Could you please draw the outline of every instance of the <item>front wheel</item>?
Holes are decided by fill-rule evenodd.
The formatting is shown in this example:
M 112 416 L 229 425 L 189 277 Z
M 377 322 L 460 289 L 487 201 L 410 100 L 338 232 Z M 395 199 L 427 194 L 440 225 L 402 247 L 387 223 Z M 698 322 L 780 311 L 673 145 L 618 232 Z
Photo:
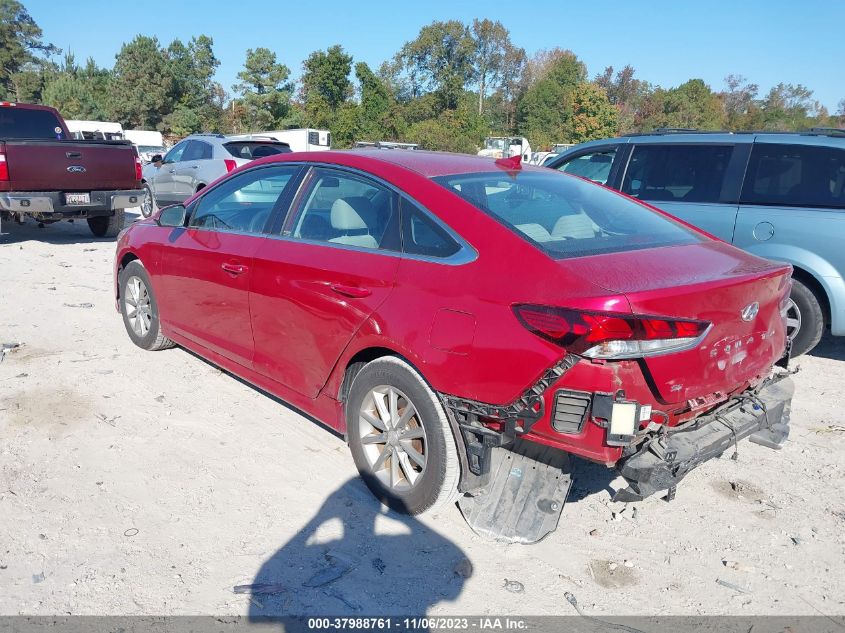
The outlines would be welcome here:
M 385 357 L 367 364 L 356 376 L 345 405 L 348 441 L 355 464 L 368 487 L 381 502 L 400 512 L 415 515 L 444 505 L 456 499 L 460 468 L 454 436 L 443 408 L 437 397 L 416 370 L 403 360 L 395 357 Z
M 121 272 L 119 276 L 120 298 L 120 308 L 126 330 L 133 343 L 146 350 L 155 351 L 173 347 L 174 343 L 161 333 L 158 304 L 153 293 L 148 273 L 139 260 L 133 260 Z
M 824 325 L 824 315 L 819 301 L 814 292 L 798 280 L 793 279 L 793 285 L 787 309 L 787 335 L 792 343 L 791 355 L 795 357 L 811 351 L 818 343 L 822 337 Z
M 87 221 L 90 229 L 94 236 L 99 237 L 107 237 L 112 238 L 116 237 L 124 227 L 125 219 L 125 213 L 124 209 L 116 209 L 111 216 L 100 216 L 88 218 Z

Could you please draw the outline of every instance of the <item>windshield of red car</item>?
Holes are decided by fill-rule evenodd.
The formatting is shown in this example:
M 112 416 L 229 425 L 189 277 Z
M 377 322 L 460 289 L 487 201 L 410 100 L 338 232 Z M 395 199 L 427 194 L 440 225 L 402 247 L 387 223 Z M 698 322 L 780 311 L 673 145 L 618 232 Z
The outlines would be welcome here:
M 563 258 L 693 243 L 705 240 L 704 236 L 665 216 L 610 190 L 574 177 L 552 171 L 499 171 L 435 177 L 434 181 L 459 195 L 482 211 L 489 214 L 513 230 L 520 236 L 555 258 Z

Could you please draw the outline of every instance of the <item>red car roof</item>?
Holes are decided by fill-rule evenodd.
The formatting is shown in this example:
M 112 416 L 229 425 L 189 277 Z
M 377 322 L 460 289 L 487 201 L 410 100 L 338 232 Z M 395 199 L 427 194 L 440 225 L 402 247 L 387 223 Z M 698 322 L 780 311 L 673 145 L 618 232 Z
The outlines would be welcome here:
M 414 171 L 427 178 L 454 174 L 495 171 L 502 168 L 495 165 L 495 159 L 463 154 L 415 150 L 395 150 L 362 148 L 352 150 L 317 152 L 310 152 L 296 156 L 300 159 L 306 157 L 309 161 L 346 162 L 343 158 L 352 155 L 383 163 L 391 164 Z M 289 160 L 295 154 L 284 154 L 284 160 Z M 539 169 L 533 166 L 524 165 L 523 169 Z

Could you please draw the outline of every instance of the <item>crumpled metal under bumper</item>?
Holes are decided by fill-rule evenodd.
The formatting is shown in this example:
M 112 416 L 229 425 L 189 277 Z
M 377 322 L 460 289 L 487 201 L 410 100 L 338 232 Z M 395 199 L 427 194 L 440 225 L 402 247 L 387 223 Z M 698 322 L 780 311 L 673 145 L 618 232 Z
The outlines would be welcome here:
M 748 437 L 754 442 L 778 450 L 788 438 L 791 400 L 794 392 L 794 382 L 787 376 L 778 376 L 767 383 L 755 393 L 732 400 L 716 410 L 667 435 L 659 435 L 644 444 L 640 450 L 617 463 L 617 469 L 630 485 L 615 494 L 614 501 L 638 501 L 659 491 L 673 489 L 688 473 L 701 464 L 720 455 L 740 441 Z

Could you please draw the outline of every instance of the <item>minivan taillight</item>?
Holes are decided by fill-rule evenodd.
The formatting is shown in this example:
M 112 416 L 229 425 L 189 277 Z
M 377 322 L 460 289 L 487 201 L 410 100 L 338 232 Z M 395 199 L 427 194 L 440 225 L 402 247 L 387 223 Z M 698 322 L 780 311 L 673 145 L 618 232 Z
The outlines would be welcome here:
M 595 312 L 526 304 L 513 306 L 514 313 L 522 324 L 531 332 L 564 348 L 570 353 L 597 359 L 617 359 L 634 358 L 683 350 L 696 346 L 710 328 L 711 323 L 694 320 L 670 319 L 659 317 Z
M 0 148 L 0 181 L 9 181 L 9 173 L 8 166 L 5 153 L 5 148 Z
M 237 168 L 237 164 L 235 160 L 228 159 L 224 159 L 224 164 L 227 172 L 230 172 Z

